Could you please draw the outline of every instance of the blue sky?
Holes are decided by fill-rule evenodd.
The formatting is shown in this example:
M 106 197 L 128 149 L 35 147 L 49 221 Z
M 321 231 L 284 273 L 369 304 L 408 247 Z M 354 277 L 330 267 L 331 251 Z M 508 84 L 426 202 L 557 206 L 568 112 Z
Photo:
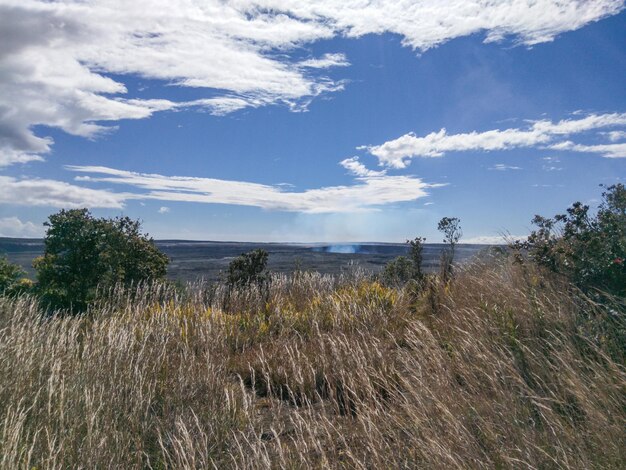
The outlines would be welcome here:
M 114 0 L 48 2 L 0 0 L 0 75 L 0 236 L 40 236 L 46 216 L 64 207 L 88 207 L 98 216 L 126 215 L 144 220 L 144 228 L 157 238 L 258 241 L 400 241 L 420 235 L 437 242 L 436 222 L 443 216 L 460 217 L 467 241 L 493 241 L 500 233 L 527 234 L 533 214 L 554 215 L 576 200 L 597 205 L 601 184 L 613 184 L 626 178 L 626 13 L 623 1 L 556 2 L 551 0 L 490 2 L 478 0 L 461 2 L 409 1 L 371 3 L 355 8 L 341 1 L 301 2 L 277 1 L 237 2 L 140 0 L 131 5 Z

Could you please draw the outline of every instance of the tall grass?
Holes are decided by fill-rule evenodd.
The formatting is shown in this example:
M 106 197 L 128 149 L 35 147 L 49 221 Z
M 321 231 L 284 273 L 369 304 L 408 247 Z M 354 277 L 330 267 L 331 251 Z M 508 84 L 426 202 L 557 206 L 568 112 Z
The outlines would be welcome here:
M 412 287 L 390 290 L 359 273 L 338 277 L 302 273 L 274 278 L 269 290 L 243 289 L 233 292 L 222 286 L 191 286 L 183 292 L 164 285 L 141 286 L 131 291 L 112 291 L 84 317 L 42 317 L 34 298 L 0 299 L 0 468 L 296 468 L 319 467 L 378 468 L 621 468 L 626 460 L 626 376 L 624 371 L 622 305 L 607 308 L 588 299 L 562 280 L 547 277 L 531 266 L 520 266 L 503 259 L 474 263 L 457 272 L 454 280 L 446 286 L 433 281 L 421 294 Z

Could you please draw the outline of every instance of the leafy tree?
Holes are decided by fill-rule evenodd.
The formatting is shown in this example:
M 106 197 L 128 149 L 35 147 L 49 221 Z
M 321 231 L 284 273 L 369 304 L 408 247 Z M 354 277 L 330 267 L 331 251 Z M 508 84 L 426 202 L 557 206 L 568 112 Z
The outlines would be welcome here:
M 413 271 L 412 278 L 416 280 L 422 280 L 423 278 L 422 266 L 423 260 L 423 246 L 427 238 L 421 237 L 417 237 L 412 240 L 407 240 L 407 244 L 409 244 L 409 257 L 412 263 Z
M 463 233 L 460 224 L 460 219 L 453 217 L 443 217 L 438 224 L 438 230 L 444 234 L 443 242 L 449 245 L 442 253 L 441 260 L 441 272 L 444 281 L 448 280 L 452 274 L 455 248 Z
M 256 249 L 242 254 L 233 260 L 229 265 L 227 281 L 230 286 L 242 286 L 256 284 L 260 285 L 266 282 L 268 277 L 267 269 L 268 253 L 262 249 Z
M 453 217 L 444 217 L 439 221 L 438 226 L 438 230 L 444 234 L 443 242 L 450 245 L 450 250 L 454 253 L 455 246 L 463 235 L 462 229 L 460 225 L 460 219 Z
M 106 289 L 118 284 L 127 285 L 145 280 L 160 279 L 164 277 L 169 259 L 154 246 L 153 239 L 141 233 L 141 223 L 126 217 L 119 217 L 112 219 L 94 218 L 87 209 L 63 210 L 49 217 L 49 221 L 44 224 L 47 228 L 44 255 L 34 261 L 40 290 L 44 298 L 54 308 L 68 308 L 74 311 L 83 311 L 94 298 L 98 287 Z
M 591 214 L 589 206 L 577 202 L 567 209 L 565 214 L 559 214 L 552 218 L 548 218 L 537 215 L 532 221 L 537 227 L 528 238 L 526 245 L 532 258 L 540 264 L 552 270 L 566 275 L 583 289 L 598 288 L 620 296 L 626 294 L 626 189 L 623 184 L 617 184 L 605 188 L 602 194 L 602 201 L 595 216 Z

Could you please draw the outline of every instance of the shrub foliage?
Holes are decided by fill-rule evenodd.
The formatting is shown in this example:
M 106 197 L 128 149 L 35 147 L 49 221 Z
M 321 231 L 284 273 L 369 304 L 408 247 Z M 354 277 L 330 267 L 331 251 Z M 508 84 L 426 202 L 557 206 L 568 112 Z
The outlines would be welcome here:
M 527 246 L 532 257 L 535 261 L 553 271 L 566 275 L 580 287 L 586 290 L 593 289 L 600 289 L 616 295 L 626 295 L 626 189 L 623 184 L 617 184 L 605 188 L 602 194 L 602 201 L 595 215 L 591 213 L 588 205 L 576 202 L 563 214 L 548 218 L 537 215 L 532 222 L 537 226 L 528 239 Z
M 20 287 L 25 284 L 24 280 L 25 273 L 21 268 L 21 267 L 8 261 L 6 257 L 0 255 L 0 294 L 5 293 L 11 293 L 20 290 Z
M 423 254 L 423 245 L 427 239 L 421 237 L 417 237 L 406 242 L 409 246 L 409 256 L 399 256 L 387 263 L 384 268 L 380 276 L 381 279 L 385 284 L 397 286 L 404 284 L 410 280 L 414 280 L 420 282 L 424 279 L 424 274 L 422 270 Z
M 242 254 L 229 263 L 228 276 L 228 283 L 232 286 L 243 286 L 253 284 L 262 285 L 267 279 L 267 270 L 268 252 L 262 249 L 256 249 Z

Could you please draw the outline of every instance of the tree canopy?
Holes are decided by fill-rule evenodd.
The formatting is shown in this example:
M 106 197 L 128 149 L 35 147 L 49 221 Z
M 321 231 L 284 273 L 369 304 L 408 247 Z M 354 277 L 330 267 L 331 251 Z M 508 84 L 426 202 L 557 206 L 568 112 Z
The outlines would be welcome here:
M 454 248 L 462 236 L 463 234 L 460 224 L 460 219 L 455 217 L 443 217 L 438 224 L 438 230 L 444 234 L 444 243 L 449 244 L 452 251 L 454 251 Z
M 142 281 L 164 278 L 169 259 L 156 246 L 147 234 L 141 234 L 141 223 L 128 217 L 106 218 L 95 218 L 86 208 L 85 209 L 63 210 L 50 216 L 48 221 L 44 224 L 47 228 L 44 255 L 34 261 L 40 290 L 45 300 L 53 307 L 68 308 L 74 311 L 82 311 L 94 297 L 97 288 L 109 288 L 117 284 L 128 285 Z

